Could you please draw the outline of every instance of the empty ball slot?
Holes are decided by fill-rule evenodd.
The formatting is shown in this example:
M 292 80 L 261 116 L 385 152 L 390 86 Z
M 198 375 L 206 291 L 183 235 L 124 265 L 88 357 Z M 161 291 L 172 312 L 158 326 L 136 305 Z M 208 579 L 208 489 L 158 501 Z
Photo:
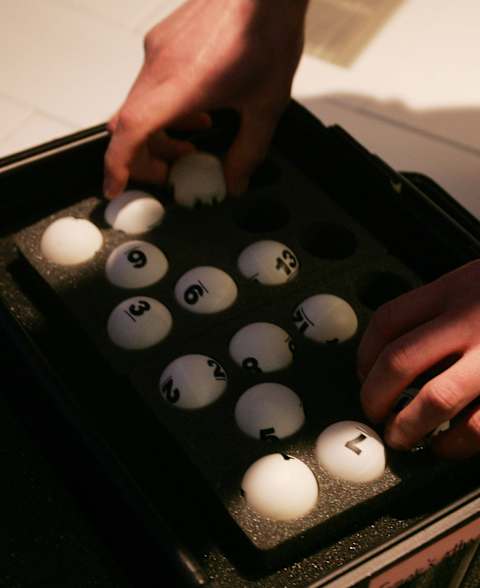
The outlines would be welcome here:
M 389 272 L 377 272 L 363 279 L 358 288 L 358 295 L 360 300 L 365 306 L 371 310 L 375 310 L 385 303 L 412 289 L 411 285 L 405 278 Z
M 357 247 L 357 240 L 355 235 L 345 227 L 331 223 L 325 222 L 315 222 L 307 228 L 301 240 L 302 247 L 315 257 L 323 259 L 344 259 L 354 254 Z
M 281 174 L 281 168 L 268 158 L 260 164 L 250 178 L 249 187 L 251 189 L 259 189 L 271 186 L 279 181 Z
M 236 211 L 234 219 L 237 225 L 242 229 L 250 233 L 259 233 L 280 230 L 288 224 L 290 219 L 290 213 L 285 205 L 273 199 L 266 199 L 247 200 L 243 200 L 238 210 Z

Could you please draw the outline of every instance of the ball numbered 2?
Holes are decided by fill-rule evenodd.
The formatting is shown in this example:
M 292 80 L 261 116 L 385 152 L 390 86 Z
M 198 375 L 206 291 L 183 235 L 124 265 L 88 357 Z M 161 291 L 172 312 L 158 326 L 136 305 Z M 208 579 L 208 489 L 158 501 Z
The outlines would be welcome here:
M 175 296 L 178 303 L 184 308 L 192 312 L 202 314 L 212 314 L 226 309 L 232 305 L 236 300 L 238 291 L 235 283 L 231 277 L 222 270 L 209 266 L 201 266 L 192 269 L 184 274 L 178 281 L 175 287 Z
M 114 344 L 124 349 L 131 350 L 145 349 L 162 341 L 170 332 L 172 325 L 172 318 L 168 309 L 157 300 L 149 297 L 138 296 L 127 299 L 118 305 L 111 313 L 107 325 L 107 330 L 109 337 Z
M 224 392 L 227 386 L 227 375 L 223 367 L 213 358 L 199 354 L 189 354 L 180 357 L 171 362 L 164 370 L 159 381 L 159 389 L 163 399 L 170 404 L 178 408 L 192 410 L 203 408 L 215 402 Z
M 238 259 L 238 267 L 241 274 L 248 279 L 255 280 L 264 285 L 281 285 L 293 279 L 297 276 L 299 269 L 299 262 L 295 254 L 285 245 L 279 242 L 271 240 L 263 240 L 254 243 L 245 248 L 241 253 Z

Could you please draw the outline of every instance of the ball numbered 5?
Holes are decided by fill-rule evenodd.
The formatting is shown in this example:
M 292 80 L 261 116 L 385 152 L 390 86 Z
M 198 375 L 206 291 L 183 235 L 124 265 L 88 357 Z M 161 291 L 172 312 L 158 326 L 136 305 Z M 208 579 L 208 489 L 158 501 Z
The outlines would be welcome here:
M 297 258 L 293 252 L 285 245 L 279 242 L 271 240 L 262 240 L 254 243 L 245 248 L 241 253 L 238 259 L 238 267 L 241 274 L 248 279 L 255 280 L 264 285 L 282 285 L 296 277 L 299 270 L 299 263 Z
M 188 354 L 180 357 L 171 362 L 165 369 L 160 377 L 159 386 L 160 392 L 165 401 L 178 408 L 193 410 L 205 407 L 216 401 L 224 392 L 227 386 L 227 375 L 223 367 L 213 358 L 199 354 Z
M 295 310 L 293 314 L 293 320 L 299 331 L 308 338 L 320 343 L 341 343 L 351 338 L 356 333 L 358 326 L 358 320 L 354 310 L 345 300 L 337 296 L 329 294 L 319 294 L 310 297 L 300 304 Z
M 149 286 L 157 282 L 164 277 L 168 269 L 168 262 L 163 252 L 153 244 L 142 241 L 128 241 L 115 249 L 110 255 L 107 261 L 106 268 L 106 274 L 109 281 L 116 286 L 124 288 L 140 288 Z
M 195 313 L 208 314 L 219 312 L 228 308 L 236 301 L 238 291 L 236 284 L 230 276 L 222 270 L 209 266 L 201 266 L 192 269 L 184 274 L 178 281 L 175 287 L 175 296 L 178 303 L 183 307 Z
M 149 297 L 138 296 L 127 299 L 118 305 L 112 312 L 108 320 L 107 331 L 112 342 L 123 349 L 132 350 L 138 350 L 150 347 L 162 341 L 170 332 L 172 325 L 172 318 L 168 309 L 159 301 Z
M 229 351 L 231 356 L 236 363 L 251 373 L 266 373 L 284 369 L 292 363 L 294 347 L 293 343 L 287 332 L 275 324 L 264 322 L 258 322 L 247 325 L 238 331 L 232 338 L 229 345 Z
M 251 437 L 265 441 L 285 438 L 297 432 L 304 425 L 305 417 L 302 401 L 289 387 L 276 383 L 262 383 L 249 388 L 238 400 L 235 409 L 235 419 L 238 426 L 244 433 Z

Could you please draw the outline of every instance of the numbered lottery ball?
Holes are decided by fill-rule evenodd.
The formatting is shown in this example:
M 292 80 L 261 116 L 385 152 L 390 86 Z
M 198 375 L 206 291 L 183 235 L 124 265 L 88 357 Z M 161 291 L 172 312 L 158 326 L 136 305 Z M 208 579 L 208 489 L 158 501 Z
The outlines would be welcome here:
M 221 202 L 226 197 L 226 186 L 221 161 L 212 154 L 203 152 L 192 152 L 176 160 L 170 171 L 169 181 L 173 188 L 175 201 L 182 206 L 191 208 L 198 204 L 205 204 L 209 205 Z
M 378 479 L 383 475 L 386 463 L 385 450 L 383 443 L 378 434 L 371 428 L 361 423 L 353 421 L 342 421 L 327 427 L 318 437 L 315 448 L 315 452 L 318 463 L 330 476 L 355 483 L 368 482 Z
M 144 233 L 150 230 L 161 222 L 165 214 L 165 210 L 162 204 L 152 195 L 142 191 L 136 190 L 129 190 L 110 201 L 105 211 L 105 219 L 107 223 L 115 229 L 123 232 L 127 234 L 139 234 Z
M 293 316 L 293 320 L 299 331 L 309 338 L 320 343 L 340 343 L 349 339 L 355 335 L 358 327 L 358 320 L 354 310 L 346 301 L 341 298 L 334 295 L 326 294 L 318 294 L 307 299 L 298 306 L 294 312 Z
M 216 401 L 225 391 L 227 384 L 227 375 L 222 366 L 215 360 L 210 357 L 199 354 L 190 354 L 178 358 L 169 364 L 162 373 L 159 383 L 160 392 L 165 401 L 178 408 L 193 410 L 205 407 Z
M 168 262 L 163 252 L 151 243 L 140 241 L 129 241 L 116 248 L 110 255 L 107 261 L 106 268 L 106 272 L 107 278 L 113 285 L 124 288 L 140 288 L 149 286 L 157 282 L 164 277 L 168 269 Z
M 85 219 L 79 219 L 72 217 L 65 217 L 55 221 L 46 229 L 41 238 L 40 247 L 43 257 L 49 261 L 60 265 L 67 266 L 79 264 L 90 260 L 102 246 L 103 242 L 103 238 L 99 229 L 92 223 Z
M 293 357 L 293 344 L 287 332 L 275 324 L 264 322 L 258 322 L 245 326 L 234 335 L 229 344 L 229 352 L 234 361 L 246 370 L 252 373 L 267 373 L 284 369 L 291 364 Z
M 168 309 L 162 303 L 152 298 L 139 296 L 127 299 L 118 305 L 113 311 L 108 319 L 107 330 L 109 337 L 114 344 L 124 349 L 131 350 L 136 350 L 148 348 L 162 341 L 170 332 L 172 325 L 172 318 Z
M 285 438 L 297 432 L 304 425 L 305 417 L 302 401 L 292 390 L 283 385 L 275 383 L 262 383 L 249 388 L 238 400 L 235 409 L 235 419 L 238 426 L 248 436 L 266 441 Z
M 255 280 L 264 285 L 282 285 L 296 277 L 299 270 L 299 263 L 297 258 L 293 252 L 284 244 L 270 240 L 263 240 L 254 243 L 245 248 L 240 255 L 238 261 L 238 267 L 241 274 L 248 279 Z
M 276 453 L 261 458 L 250 466 L 243 478 L 241 484 L 242 493 L 248 505 L 256 512 L 262 516 L 277 521 L 289 521 L 301 518 L 309 513 L 316 505 L 318 498 L 318 486 L 314 474 L 303 462 L 293 457 L 284 454 Z
M 230 276 L 223 271 L 217 268 L 209 266 L 203 266 L 194 268 L 183 275 L 178 281 L 175 287 L 175 295 L 178 303 L 184 308 L 194 313 L 209 314 L 219 312 L 228 308 L 234 303 L 237 297 L 237 286 Z

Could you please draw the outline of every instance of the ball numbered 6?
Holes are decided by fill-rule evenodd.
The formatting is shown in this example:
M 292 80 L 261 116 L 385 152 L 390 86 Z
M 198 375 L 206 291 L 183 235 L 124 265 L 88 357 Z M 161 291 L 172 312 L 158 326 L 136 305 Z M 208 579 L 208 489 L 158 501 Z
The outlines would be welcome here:
M 184 274 L 178 281 L 175 287 L 175 296 L 178 303 L 183 307 L 195 313 L 208 314 L 219 312 L 228 308 L 236 301 L 238 291 L 236 284 L 230 276 L 222 270 L 209 266 L 201 266 L 192 269 Z
M 299 331 L 308 338 L 320 343 L 341 343 L 351 338 L 356 333 L 358 326 L 358 320 L 354 310 L 346 301 L 337 296 L 329 294 L 319 294 L 310 297 L 300 304 L 295 310 L 293 314 L 293 320 Z
M 165 369 L 160 377 L 159 386 L 160 392 L 164 400 L 178 408 L 193 410 L 205 407 L 216 401 L 224 392 L 227 386 L 227 375 L 223 367 L 213 358 L 199 354 L 188 354 L 180 357 L 171 362 Z
M 106 268 L 106 274 L 109 281 L 116 286 L 124 288 L 140 288 L 149 286 L 157 282 L 164 277 L 168 269 L 168 262 L 163 252 L 153 244 L 142 241 L 128 241 L 115 249 L 110 255 L 107 261 Z
M 132 350 L 138 350 L 150 347 L 162 341 L 170 332 L 172 325 L 172 318 L 168 309 L 159 301 L 149 297 L 138 296 L 127 299 L 118 305 L 112 312 L 108 320 L 107 331 L 112 342 L 123 349 Z
M 241 253 L 238 259 L 238 267 L 241 274 L 248 279 L 255 280 L 264 285 L 281 285 L 295 278 L 299 270 L 299 263 L 297 258 L 293 252 L 285 245 L 279 242 L 271 240 L 263 240 L 254 243 L 245 248 Z

